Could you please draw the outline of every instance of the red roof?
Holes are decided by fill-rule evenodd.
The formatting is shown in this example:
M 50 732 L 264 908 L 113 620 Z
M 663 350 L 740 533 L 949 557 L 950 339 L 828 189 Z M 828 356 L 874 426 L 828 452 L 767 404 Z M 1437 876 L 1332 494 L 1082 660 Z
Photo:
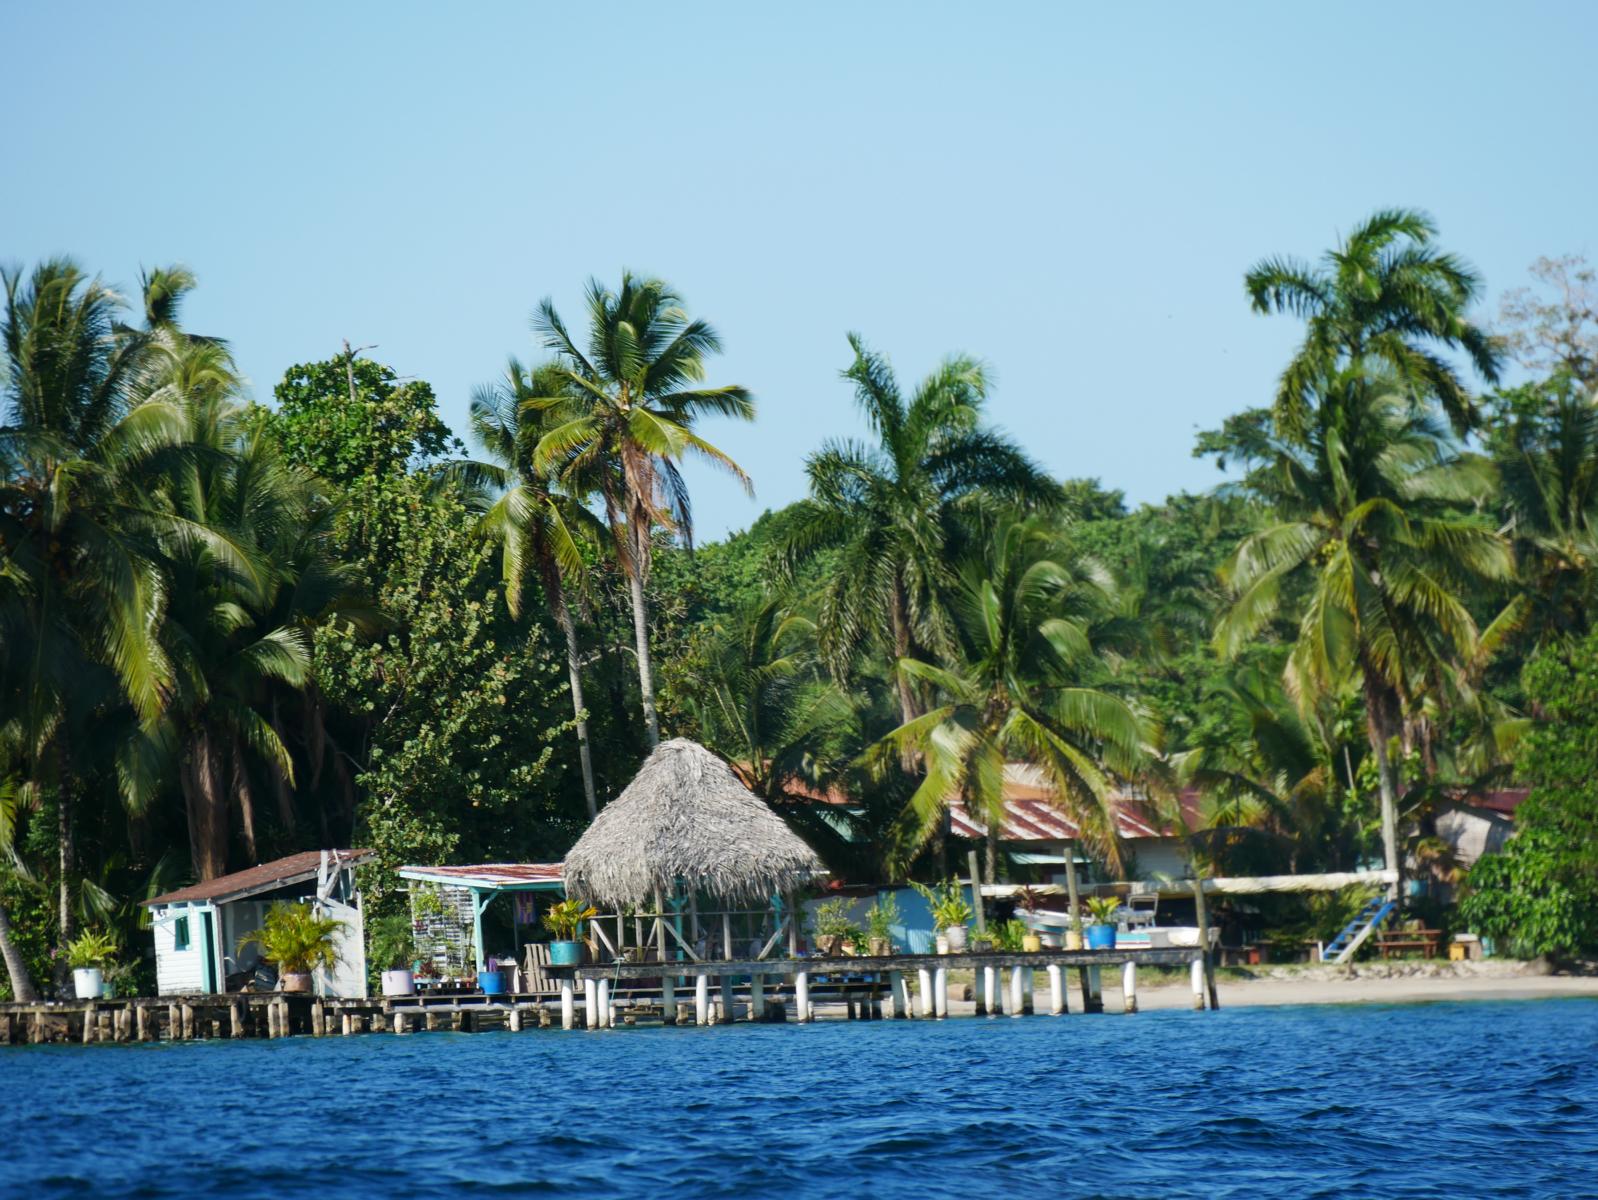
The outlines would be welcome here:
M 457 880 L 464 886 L 496 887 L 543 883 L 560 884 L 563 880 L 563 865 L 559 863 L 544 864 L 490 863 L 458 866 L 405 866 L 398 869 L 401 877 Z
M 145 906 L 198 901 L 222 901 L 241 898 L 300 882 L 317 879 L 323 853 L 330 853 L 337 856 L 343 865 L 362 862 L 374 853 L 364 849 L 326 850 L 305 851 L 161 895 L 141 902 Z

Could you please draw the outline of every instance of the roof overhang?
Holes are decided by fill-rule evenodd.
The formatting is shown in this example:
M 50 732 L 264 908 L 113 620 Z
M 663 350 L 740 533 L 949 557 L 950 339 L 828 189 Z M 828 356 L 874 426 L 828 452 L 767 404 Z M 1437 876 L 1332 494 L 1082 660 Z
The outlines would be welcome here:
M 462 866 L 401 866 L 396 873 L 401 879 L 480 891 L 564 891 L 562 864 L 531 864 L 493 863 Z

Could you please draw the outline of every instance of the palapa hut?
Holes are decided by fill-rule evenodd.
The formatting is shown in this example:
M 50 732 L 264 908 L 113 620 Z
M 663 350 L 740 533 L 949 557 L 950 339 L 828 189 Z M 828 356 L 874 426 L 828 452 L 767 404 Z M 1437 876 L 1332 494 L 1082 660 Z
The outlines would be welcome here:
M 633 944 L 665 954 L 667 934 L 691 957 L 733 957 L 734 930 L 771 948 L 780 932 L 794 892 L 825 872 L 820 859 L 767 805 L 747 789 L 726 762 L 690 739 L 671 739 L 658 745 L 620 796 L 605 807 L 563 861 L 567 893 L 615 914 L 616 945 L 610 945 L 609 920 L 596 922 L 596 935 L 615 954 L 623 953 L 628 919 L 635 925 Z M 645 930 L 642 910 L 666 917 Z M 705 920 L 717 909 L 720 923 Z M 719 946 L 706 944 L 719 933 Z

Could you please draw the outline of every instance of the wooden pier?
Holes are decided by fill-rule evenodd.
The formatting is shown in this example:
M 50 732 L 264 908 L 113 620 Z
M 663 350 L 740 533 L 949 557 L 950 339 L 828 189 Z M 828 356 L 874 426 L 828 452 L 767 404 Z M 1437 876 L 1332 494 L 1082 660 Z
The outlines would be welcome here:
M 141 998 L 0 1004 L 0 1044 L 119 1043 L 213 1039 L 348 1036 L 356 1033 L 601 1028 L 650 1023 L 709 1025 L 734 1021 L 742 1010 L 747 1020 L 808 1022 L 827 1010 L 848 1018 L 942 1019 L 950 1014 L 949 972 L 970 969 L 977 1014 L 1020 1016 L 1032 1010 L 1034 971 L 1047 974 L 1050 1014 L 1065 1015 L 1067 974 L 1075 969 L 1085 1012 L 1103 1011 L 1101 979 L 1105 970 L 1120 970 L 1124 1012 L 1136 1012 L 1138 966 L 1189 966 L 1195 1009 L 1217 1006 L 1212 971 L 1201 950 L 1186 948 L 1126 951 L 1062 951 L 714 961 L 627 962 L 547 970 L 558 979 L 558 995 L 431 994 L 390 998 L 341 999 L 282 993 L 194 994 Z

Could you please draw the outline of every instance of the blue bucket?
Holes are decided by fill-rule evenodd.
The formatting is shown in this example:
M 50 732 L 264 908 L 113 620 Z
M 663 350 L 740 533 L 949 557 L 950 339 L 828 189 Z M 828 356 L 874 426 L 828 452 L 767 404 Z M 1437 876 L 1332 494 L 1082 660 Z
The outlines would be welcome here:
M 1114 925 L 1093 924 L 1085 927 L 1084 933 L 1088 948 L 1094 950 L 1112 950 L 1116 948 L 1116 941 L 1117 929 Z
M 549 961 L 551 966 L 578 966 L 581 962 L 583 943 L 576 941 L 552 941 L 549 945 Z
M 503 972 L 498 970 L 479 972 L 477 979 L 480 990 L 486 995 L 496 995 L 503 994 L 505 990 Z

